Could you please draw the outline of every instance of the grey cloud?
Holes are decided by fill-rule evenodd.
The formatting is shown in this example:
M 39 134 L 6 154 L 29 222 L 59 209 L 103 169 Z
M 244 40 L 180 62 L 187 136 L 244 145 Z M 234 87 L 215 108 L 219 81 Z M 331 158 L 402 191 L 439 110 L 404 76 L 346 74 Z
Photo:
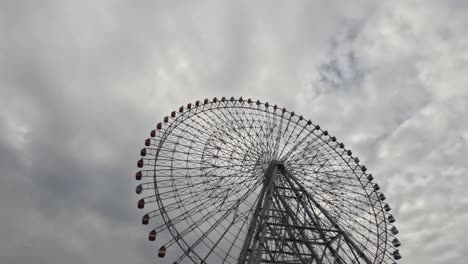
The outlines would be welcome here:
M 406 263 L 463 263 L 464 258 L 468 201 L 464 192 L 466 188 L 468 130 L 466 116 L 467 98 L 466 5 L 461 1 L 423 1 L 419 5 L 398 1 L 382 4 L 365 1 L 351 4 L 335 1 L 304 1 L 296 4 L 273 5 L 269 2 L 231 2 L 209 1 L 197 4 L 164 3 L 157 1 L 125 2 L 115 1 L 67 3 L 60 1 L 16 1 L 0 4 L 0 123 L 0 238 L 0 263 L 77 263 L 154 262 L 156 245 L 146 241 L 147 229 L 139 225 L 141 212 L 137 211 L 133 177 L 138 151 L 154 124 L 182 104 L 206 97 L 239 96 L 257 98 L 290 108 L 328 129 L 357 154 L 375 174 L 390 199 L 403 242 L 402 253 Z

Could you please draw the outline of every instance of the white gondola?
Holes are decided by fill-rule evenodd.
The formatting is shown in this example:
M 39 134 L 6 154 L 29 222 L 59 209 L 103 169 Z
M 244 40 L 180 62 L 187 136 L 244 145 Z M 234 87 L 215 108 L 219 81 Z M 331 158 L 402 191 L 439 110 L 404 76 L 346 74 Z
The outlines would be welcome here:
M 137 187 L 136 185 L 136 192 L 137 194 L 141 194 L 143 189 L 142 185 L 140 183 Z
M 387 198 L 386 197 L 383 193 L 380 193 L 378 197 L 379 197 L 379 200 L 383 201 Z
M 383 207 L 386 212 L 388 212 L 392 209 L 391 208 L 388 204 L 384 204 L 384 206 Z

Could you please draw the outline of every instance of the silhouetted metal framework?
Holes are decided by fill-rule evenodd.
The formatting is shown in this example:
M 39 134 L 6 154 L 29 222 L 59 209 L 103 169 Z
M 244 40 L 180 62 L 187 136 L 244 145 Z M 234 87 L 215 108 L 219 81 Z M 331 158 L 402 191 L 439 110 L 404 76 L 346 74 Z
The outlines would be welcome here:
M 383 202 L 386 198 L 367 170 L 349 150 L 333 136 L 310 121 L 283 108 L 256 101 L 222 97 L 191 103 L 174 111 L 150 133 L 151 137 L 146 139 L 137 166 L 142 169 L 136 173 L 136 179 L 143 182 L 136 187 L 136 193 L 144 195 L 138 202 L 138 208 L 149 208 L 149 212 L 143 216 L 141 223 L 154 225 L 149 234 L 149 240 L 157 241 L 158 256 L 168 263 L 206 263 L 210 264 L 233 263 L 239 264 L 270 263 L 322 263 L 326 264 L 363 263 L 392 263 L 401 258 L 398 248 L 401 244 L 395 236 L 399 232 L 393 224 L 395 218 L 388 213 L 391 209 L 389 205 Z

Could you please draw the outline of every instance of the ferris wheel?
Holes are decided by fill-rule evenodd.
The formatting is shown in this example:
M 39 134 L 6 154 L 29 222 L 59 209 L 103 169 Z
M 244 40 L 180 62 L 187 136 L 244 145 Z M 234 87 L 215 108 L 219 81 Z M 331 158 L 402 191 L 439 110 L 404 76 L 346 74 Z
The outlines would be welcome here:
M 374 178 L 345 145 L 327 131 L 298 114 L 265 102 L 222 97 L 204 100 L 182 106 L 158 123 L 146 141 L 137 165 L 141 170 L 136 173 L 136 180 L 140 181 L 135 191 L 143 197 L 137 202 L 138 208 L 146 210 L 141 223 L 152 226 L 148 238 L 156 243 L 158 263 L 206 263 L 210 264 L 297 263 L 337 264 L 358 263 L 392 263 L 401 258 L 398 248 L 401 242 L 394 236 L 400 231 L 393 225 L 395 218 L 389 213 L 391 209 Z

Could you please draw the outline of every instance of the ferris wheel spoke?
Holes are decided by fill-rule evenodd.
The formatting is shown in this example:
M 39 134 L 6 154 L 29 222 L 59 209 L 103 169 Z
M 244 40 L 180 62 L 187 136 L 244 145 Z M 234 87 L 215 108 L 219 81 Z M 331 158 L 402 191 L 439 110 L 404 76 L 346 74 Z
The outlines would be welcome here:
M 203 243 L 203 241 L 210 233 L 214 231 L 217 226 L 223 221 L 225 220 L 230 213 L 232 213 L 233 208 L 227 210 L 223 215 L 219 217 L 215 223 L 216 224 L 211 225 L 210 228 L 192 244 L 189 247 L 190 250 L 186 251 L 177 261 L 178 262 L 182 260 L 189 252 L 193 252 L 194 248 L 195 248 L 201 243 Z M 205 217 L 202 219 L 207 219 L 207 217 Z M 196 256 L 200 259 L 201 259 L 198 255 Z M 199 227 L 197 226 L 196 226 L 194 227 Z
M 276 124 L 273 120 L 273 119 L 275 115 L 272 115 L 269 111 L 267 107 L 263 113 L 265 127 L 261 130 L 265 133 L 264 138 L 265 140 L 266 138 L 265 146 L 267 150 L 271 155 L 273 154 L 274 144 L 275 144 L 274 139 L 274 135 Z
M 208 258 L 213 252 L 213 251 L 218 245 L 228 232 L 231 227 L 235 224 L 235 221 L 233 220 L 218 239 L 211 248 L 210 251 L 206 254 L 201 263 L 206 263 L 206 261 Z
M 254 150 L 255 149 L 257 149 L 258 155 L 261 155 L 261 153 L 266 151 L 265 146 L 261 143 L 262 137 L 259 137 L 257 133 L 257 137 L 252 136 L 252 130 L 258 126 L 263 123 L 260 120 L 260 124 L 248 123 L 247 121 L 245 126 L 246 130 L 248 136 L 249 135 L 245 141 L 243 141 L 247 143 L 246 146 L 249 145 L 255 146 Z M 243 120 L 237 120 L 236 118 L 236 125 Z M 238 130 L 234 130 L 235 134 L 239 134 Z M 239 115 L 240 115 L 237 109 L 235 110 L 238 116 Z M 239 110 L 244 112 L 244 108 L 239 109 Z M 231 112 L 228 113 L 232 116 Z M 241 138 L 245 139 L 245 136 Z
M 237 141 L 240 143 L 242 142 L 244 144 L 233 144 L 233 149 L 238 149 L 242 151 L 243 150 L 243 146 L 247 146 L 253 144 L 252 141 L 256 139 L 252 137 L 245 137 L 247 136 L 241 134 L 236 130 L 226 130 L 222 127 L 221 131 L 224 131 L 225 135 L 230 137 L 237 136 L 241 139 Z M 234 116 L 233 115 L 231 111 L 227 110 L 227 111 L 232 118 L 232 120 L 228 120 L 222 116 L 218 115 L 217 113 L 213 113 L 216 119 L 212 119 L 212 122 L 216 123 L 220 123 L 220 126 L 223 126 L 230 128 L 235 127 L 235 125 L 238 125 L 242 127 L 247 128 L 247 127 L 246 123 L 244 126 L 243 122 Z M 237 114 L 241 117 L 243 115 Z
M 307 129 L 306 128 L 305 125 L 297 135 L 295 141 L 297 141 L 297 143 L 293 144 L 291 148 L 284 156 L 287 157 L 291 157 L 287 159 L 293 160 L 297 155 L 298 155 L 302 152 L 300 151 L 296 152 L 297 150 L 309 138 L 313 134 L 315 130 L 312 130 L 308 131 L 307 135 L 303 136 L 298 142 L 298 140 L 303 131 Z M 318 139 L 319 138 L 314 138 L 314 141 Z M 295 152 L 297 153 L 294 156 L 293 153 Z
M 281 135 L 278 135 L 278 136 L 280 139 L 285 137 L 284 136 L 289 132 L 289 128 L 291 121 L 291 115 L 289 119 L 287 119 L 286 127 L 282 132 L 281 130 Z M 278 157 L 281 157 L 283 151 L 287 144 L 287 142 L 286 141 L 283 145 L 282 143 L 281 151 L 279 151 Z M 280 147 L 279 145 L 278 147 Z
M 285 144 L 284 144 L 282 149 L 279 155 L 280 159 L 284 158 L 283 157 L 283 153 L 286 149 L 287 147 L 291 147 L 291 145 L 290 141 L 293 136 L 294 132 L 295 132 L 298 125 L 298 122 L 294 122 L 294 123 L 293 127 L 286 140 Z M 289 120 L 290 120 L 294 117 L 292 116 L 291 115 Z M 300 133 L 302 133 L 303 129 L 302 129 Z M 292 148 L 294 146 L 293 144 Z M 289 126 L 289 121 L 288 124 Z
M 260 128 L 263 133 L 263 135 L 259 137 L 261 141 L 262 140 L 264 139 L 266 140 L 264 144 L 267 152 L 265 153 L 269 153 L 273 154 L 272 152 L 274 148 L 274 143 L 276 142 L 273 142 L 274 138 L 274 130 L 275 126 L 274 123 L 271 123 L 271 118 L 275 115 L 271 115 L 267 108 L 266 110 L 261 112 L 263 117 L 264 123 L 263 121 L 264 126 L 260 126 Z
M 213 131 L 209 129 L 213 127 L 218 129 L 218 131 L 224 131 L 223 127 L 216 126 L 218 125 L 212 125 L 212 127 L 207 127 L 202 124 L 199 122 L 194 122 L 194 124 L 188 125 L 187 126 L 187 127 L 196 132 L 188 132 L 186 133 L 192 136 L 190 139 L 193 143 L 194 140 L 198 146 L 199 145 L 201 149 L 205 147 L 207 147 L 201 142 L 210 142 L 208 141 L 211 135 L 210 133 L 205 133 L 205 131 Z M 223 135 L 230 136 L 231 136 L 226 130 L 223 134 L 217 135 L 218 139 L 226 145 L 231 147 L 232 150 L 238 152 L 238 154 L 242 154 L 243 148 L 242 150 L 242 146 L 237 146 L 229 141 L 223 140 L 223 139 L 219 137 Z M 202 120 L 207 124 L 211 123 L 215 123 L 216 124 L 216 122 L 209 122 L 206 120 Z M 197 139 L 196 141 L 193 139 Z M 198 140 L 201 139 L 203 140 Z

